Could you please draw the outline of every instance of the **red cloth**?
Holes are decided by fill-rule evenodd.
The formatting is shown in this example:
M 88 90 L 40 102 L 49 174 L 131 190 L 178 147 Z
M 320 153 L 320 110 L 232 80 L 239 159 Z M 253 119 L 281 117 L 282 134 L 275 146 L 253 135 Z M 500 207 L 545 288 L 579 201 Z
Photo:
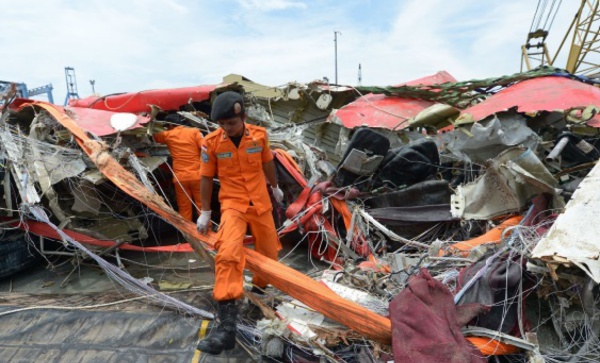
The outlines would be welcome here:
M 395 297 L 390 304 L 390 317 L 392 325 L 392 344 L 394 355 L 394 362 L 401 363 L 409 362 L 420 363 L 483 363 L 488 362 L 475 347 L 465 339 L 459 327 L 480 312 L 482 308 L 480 304 L 472 304 L 462 307 L 457 311 L 451 291 L 439 281 L 433 279 L 426 269 L 422 269 L 419 275 L 411 277 L 406 288 Z

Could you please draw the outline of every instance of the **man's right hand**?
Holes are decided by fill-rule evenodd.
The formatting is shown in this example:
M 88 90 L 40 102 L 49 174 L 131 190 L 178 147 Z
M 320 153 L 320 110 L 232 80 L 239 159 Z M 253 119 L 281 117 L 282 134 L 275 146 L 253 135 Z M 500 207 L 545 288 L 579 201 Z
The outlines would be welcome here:
M 209 211 L 202 210 L 200 215 L 197 220 L 197 231 L 202 234 L 206 234 L 209 228 L 211 221 L 211 213 L 210 209 Z

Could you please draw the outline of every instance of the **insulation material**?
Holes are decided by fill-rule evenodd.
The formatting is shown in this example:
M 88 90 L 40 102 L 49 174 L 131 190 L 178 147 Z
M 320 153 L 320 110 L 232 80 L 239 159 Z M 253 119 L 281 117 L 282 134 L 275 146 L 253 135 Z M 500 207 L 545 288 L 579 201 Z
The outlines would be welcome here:
M 455 194 L 451 198 L 452 215 L 457 218 L 472 219 L 488 219 L 497 216 L 517 211 L 526 205 L 528 201 L 532 196 L 542 193 L 548 193 L 552 195 L 556 195 L 555 189 L 557 182 L 538 158 L 534 152 L 527 148 L 520 146 L 505 151 L 496 158 L 487 162 L 485 174 L 473 183 L 458 186 Z M 555 199 L 555 206 L 560 208 L 563 204 L 562 200 L 558 195 Z
M 306 339 L 314 338 L 317 335 L 310 329 L 309 325 L 319 325 L 323 323 L 324 319 L 323 315 L 317 312 L 311 310 L 305 305 L 297 301 L 290 303 L 284 303 L 277 307 L 277 311 L 282 318 L 286 321 L 291 329 Z
M 327 270 L 323 272 L 323 276 L 321 281 L 337 294 L 344 298 L 344 299 L 352 301 L 380 315 L 388 316 L 388 309 L 389 303 L 386 301 L 365 291 L 349 287 L 335 282 L 335 275 L 339 276 L 335 271 Z
M 367 292 L 357 289 L 348 287 L 338 283 L 324 279 L 323 283 L 341 297 L 354 302 L 380 315 L 387 316 L 388 314 L 388 302 L 372 295 Z
M 600 243 L 598 239 L 600 232 L 600 225 L 592 222 L 597 218 L 597 212 L 600 208 L 600 194 L 598 190 L 600 186 L 600 165 L 596 165 L 579 186 L 566 206 L 565 212 L 560 215 L 548 232 L 537 244 L 532 253 L 532 257 L 560 263 L 572 263 L 579 267 L 597 283 L 600 283 Z

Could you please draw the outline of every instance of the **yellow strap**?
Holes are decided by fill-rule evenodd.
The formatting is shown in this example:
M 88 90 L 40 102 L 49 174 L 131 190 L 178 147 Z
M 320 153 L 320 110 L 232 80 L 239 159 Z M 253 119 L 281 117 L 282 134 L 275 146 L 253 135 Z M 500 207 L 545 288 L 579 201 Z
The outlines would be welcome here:
M 203 320 L 199 329 L 198 334 L 198 339 L 202 339 L 206 334 L 207 329 L 210 322 L 209 320 Z M 202 352 L 200 350 L 196 349 L 192 361 L 192 363 L 198 363 Z

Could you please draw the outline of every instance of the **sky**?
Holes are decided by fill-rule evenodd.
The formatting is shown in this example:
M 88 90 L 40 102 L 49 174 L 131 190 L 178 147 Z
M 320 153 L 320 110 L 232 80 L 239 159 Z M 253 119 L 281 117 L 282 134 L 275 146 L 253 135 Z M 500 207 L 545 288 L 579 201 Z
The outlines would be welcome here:
M 279 86 L 293 81 L 308 82 L 325 77 L 334 83 L 337 56 L 337 84 L 358 85 L 358 66 L 362 68 L 362 86 L 384 86 L 397 84 L 445 70 L 459 80 L 494 77 L 515 73 L 520 70 L 521 48 L 532 25 L 539 0 L 510 0 L 492 1 L 470 0 L 305 0 L 30 0 L 26 2 L 0 0 L 0 80 L 26 83 L 29 89 L 52 83 L 55 103 L 62 104 L 66 95 L 65 67 L 74 67 L 79 97 L 93 94 L 90 80 L 95 80 L 94 91 L 102 95 L 162 88 L 171 88 L 220 83 L 224 76 L 234 72 L 264 85 Z M 575 13 L 578 1 L 568 0 L 563 2 L 554 20 L 547 43 L 552 54 L 556 51 Z M 560 57 L 557 66 L 564 67 L 565 60 Z

